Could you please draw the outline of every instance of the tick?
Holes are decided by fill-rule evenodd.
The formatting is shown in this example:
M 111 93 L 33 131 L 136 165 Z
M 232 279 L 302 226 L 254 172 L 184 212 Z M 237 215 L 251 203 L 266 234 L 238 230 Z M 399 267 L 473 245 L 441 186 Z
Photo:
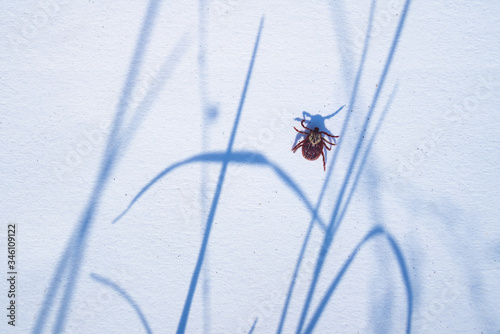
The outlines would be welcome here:
M 323 139 L 323 134 L 329 137 L 334 138 L 339 138 L 339 136 L 334 136 L 327 133 L 323 131 L 319 131 L 319 127 L 316 127 L 312 130 L 304 125 L 305 119 L 300 122 L 304 129 L 309 130 L 309 132 L 301 131 L 294 127 L 295 130 L 300 133 L 306 135 L 306 138 L 301 141 L 291 149 L 294 153 L 302 146 L 302 154 L 305 159 L 312 161 L 318 159 L 320 155 L 323 157 L 323 161 L 324 171 L 326 171 L 325 158 L 323 148 L 324 146 L 327 150 L 331 150 L 332 146 L 337 144 L 327 141 L 324 137 Z M 329 148 L 327 144 L 331 144 Z

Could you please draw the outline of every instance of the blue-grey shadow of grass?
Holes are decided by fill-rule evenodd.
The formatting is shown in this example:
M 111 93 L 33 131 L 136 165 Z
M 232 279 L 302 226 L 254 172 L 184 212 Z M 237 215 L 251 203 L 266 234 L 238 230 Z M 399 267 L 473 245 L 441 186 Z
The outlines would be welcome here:
M 354 191 L 364 168 L 363 168 L 376 137 L 385 117 L 385 116 L 390 108 L 394 97 L 396 93 L 397 87 L 395 87 L 388 101 L 373 133 L 370 138 L 368 146 L 366 150 L 355 178 L 346 202 L 343 208 L 339 217 L 339 221 L 343 219 L 345 213 L 349 203 L 354 193 Z M 293 274 L 292 279 L 287 295 L 280 320 L 280 323 L 277 331 L 279 334 L 282 330 L 286 316 L 292 293 L 297 277 L 303 255 L 305 251 L 305 247 L 309 240 L 310 235 L 312 231 L 312 224 L 309 224 L 310 227 L 306 233 L 300 255 Z
M 365 244 L 370 240 L 380 235 L 386 238 L 397 260 L 402 276 L 407 294 L 407 333 L 411 329 L 408 325 L 411 323 L 412 305 L 412 291 L 409 278 L 408 271 L 404 257 L 399 246 L 393 237 L 380 226 L 376 226 L 356 245 L 337 275 L 332 281 L 322 298 L 318 306 L 313 314 L 309 323 L 303 333 L 312 333 L 313 330 L 324 311 L 329 301 L 338 285 L 344 276 L 358 253 Z
M 340 212 L 337 220 L 342 221 L 356 188 L 362 174 L 368 157 L 374 142 L 386 115 L 390 108 L 397 91 L 397 86 L 395 86 L 388 100 L 373 132 L 371 136 L 368 141 L 368 144 L 358 168 L 348 195 L 347 194 L 346 200 L 343 207 Z
M 312 212 L 313 208 L 311 203 L 301 189 L 296 183 L 284 170 L 274 163 L 268 160 L 263 154 L 253 151 L 234 151 L 229 156 L 224 152 L 209 152 L 197 155 L 171 165 L 158 174 L 135 195 L 125 210 L 116 217 L 112 222 L 115 223 L 122 218 L 143 195 L 155 184 L 171 172 L 180 167 L 193 163 L 239 163 L 247 165 L 254 165 L 258 166 L 269 167 L 304 203 L 308 210 Z M 317 223 L 318 223 L 323 230 L 325 228 L 325 224 L 319 216 Z
M 355 148 L 345 177 L 336 200 L 336 203 L 332 212 L 330 223 L 326 231 L 322 245 L 318 255 L 314 272 L 304 304 L 296 332 L 301 333 L 306 320 L 307 315 L 319 278 L 321 272 L 329 249 L 336 231 L 341 222 L 338 218 L 339 217 L 340 209 L 346 191 L 363 143 L 363 138 L 372 117 L 373 112 L 376 106 L 395 52 L 408 11 L 410 0 L 407 0 L 401 14 L 387 58 L 381 74 L 380 79 L 364 123 Z M 411 319 L 412 307 L 410 307 L 407 325 L 407 332 L 411 331 Z M 372 17 L 375 4 L 375 0 L 372 4 Z M 412 305 L 413 301 L 409 299 L 409 303 Z M 369 32 L 366 39 L 369 40 Z M 353 94 L 357 91 L 356 89 Z
M 342 66 L 341 67 L 344 83 L 346 87 L 352 72 L 354 74 L 354 66 L 356 61 L 354 49 L 355 40 L 353 44 L 353 35 L 349 29 L 349 22 L 346 17 L 345 13 L 347 12 L 343 1 L 328 1 L 328 2 L 332 16 L 331 22 L 336 26 L 334 27 L 337 47 L 340 52 L 341 62 Z M 369 22 L 370 26 L 371 22 Z
M 207 52 L 207 33 L 209 8 L 207 0 L 199 0 L 198 5 L 198 53 L 199 91 L 203 118 L 201 150 L 204 152 L 208 151 L 210 144 L 211 126 L 218 117 L 218 108 L 212 104 L 209 91 Z M 205 263 L 202 269 L 202 304 L 203 320 L 203 333 L 211 333 L 211 298 L 210 291 L 211 287 L 210 280 L 209 254 L 207 251 Z M 208 194 L 207 187 L 208 171 L 207 166 L 203 165 L 201 171 L 200 193 L 199 198 L 201 213 L 200 225 L 201 227 L 207 214 L 207 202 Z
M 252 334 L 254 332 L 258 319 L 259 318 L 256 318 L 253 323 L 252 326 L 249 331 L 249 334 Z
M 87 204 L 82 214 L 78 224 L 59 261 L 44 300 L 36 322 L 33 329 L 33 333 L 41 333 L 45 326 L 56 296 L 61 286 L 63 290 L 60 303 L 55 320 L 53 332 L 57 333 L 63 332 L 65 323 L 72 299 L 81 265 L 90 228 L 106 183 L 115 164 L 120 145 L 119 135 L 121 130 L 124 116 L 144 58 L 145 48 L 148 43 L 159 9 L 160 1 L 151 0 L 148 5 L 136 46 L 115 115 L 111 132 L 109 136 L 98 176 Z
M 119 134 L 120 140 L 120 151 L 123 152 L 126 148 L 127 144 L 132 140 L 135 132 L 140 126 L 142 122 L 150 110 L 154 102 L 170 78 L 178 63 L 182 59 L 191 43 L 190 33 L 186 31 L 176 43 L 173 49 L 163 62 L 158 73 L 154 78 L 152 83 L 144 98 L 139 103 L 131 119 L 128 123 L 129 125 Z
M 281 314 L 280 321 L 278 325 L 277 333 L 281 333 L 285 322 L 288 310 L 289 304 L 291 300 L 299 271 L 302 264 L 303 257 L 307 248 L 314 223 L 318 216 L 318 212 L 321 205 L 327 187 L 336 163 L 342 145 L 339 145 L 334 152 L 332 162 L 329 167 L 326 177 L 319 195 L 317 203 L 312 215 L 309 225 L 308 230 L 305 235 L 304 239 L 291 280 L 283 308 Z M 370 39 L 370 34 L 372 26 L 375 8 L 375 1 L 372 1 L 368 25 L 362 54 L 352 91 L 351 97 L 348 106 L 347 114 L 342 127 L 341 138 L 345 135 L 352 113 L 353 108 L 357 97 L 360 82 L 365 62 Z M 299 333 L 302 328 L 305 317 L 304 312 L 299 322 L 297 333 L 298 331 Z M 305 304 L 306 306 L 308 303 L 307 298 Z
M 198 257 L 191 280 L 184 305 L 177 329 L 177 333 L 184 333 L 185 331 L 192 302 L 203 263 L 213 222 L 218 204 L 227 169 L 229 163 L 228 159 L 225 159 L 222 164 L 214 196 L 208 216 L 204 234 Z M 230 156 L 234 142 L 242 111 L 252 72 L 257 52 L 264 21 L 264 17 L 262 17 L 259 26 L 257 36 L 255 41 L 252 55 L 249 66 L 241 96 L 233 127 L 226 152 L 226 156 Z
M 122 288 L 117 284 L 110 280 L 100 275 L 94 273 L 90 273 L 91 278 L 100 283 L 109 287 L 116 292 L 123 298 L 126 300 L 129 305 L 133 308 L 143 325 L 146 332 L 151 334 L 152 332 L 147 320 L 140 308 L 130 295 Z
M 386 290 L 383 300 L 371 300 L 370 303 L 371 308 L 370 321 L 373 325 L 373 329 L 375 333 L 389 333 L 394 323 L 393 315 L 400 312 L 394 312 L 394 307 L 396 295 L 396 289 L 389 285 Z M 380 174 L 376 161 L 371 161 L 369 168 L 364 172 L 365 178 L 371 182 L 365 182 L 364 192 L 367 194 L 379 194 L 383 188 L 380 187 Z M 383 216 L 384 208 L 381 201 L 381 196 L 368 196 L 367 201 L 369 205 L 367 209 L 371 217 L 370 220 L 376 222 L 385 222 L 388 220 Z M 379 265 L 388 263 L 388 259 L 382 256 L 378 259 Z M 374 278 L 373 282 L 376 286 L 384 283 L 378 279 Z M 415 276 L 412 276 L 411 286 L 417 286 Z M 392 275 L 385 275 L 384 279 L 389 280 Z M 375 297 L 377 293 L 374 291 L 371 297 Z M 398 320 L 398 326 L 401 326 L 402 321 Z M 413 273 L 415 273 L 415 264 L 413 267 Z M 376 249 L 379 249 L 379 245 L 375 245 Z M 411 288 L 409 293 L 413 294 Z M 409 287 L 409 280 L 407 284 Z M 411 308 L 414 306 L 410 304 Z M 414 298 L 412 296 L 410 300 Z
M 61 285 L 62 278 L 68 276 L 66 285 L 56 322 L 55 332 L 62 331 L 75 286 L 93 216 L 96 210 L 103 190 L 110 173 L 116 162 L 116 156 L 120 146 L 119 135 L 122 124 L 122 120 L 131 91 L 136 79 L 139 66 L 142 61 L 143 50 L 153 24 L 154 15 L 157 10 L 158 2 L 152 1 L 149 7 L 133 59 L 130 70 L 116 114 L 112 132 L 109 138 L 100 173 L 88 204 L 81 218 L 79 227 L 70 241 L 59 263 L 41 310 L 34 332 L 40 332 L 44 326 L 55 296 Z M 183 311 L 179 324 L 178 332 L 184 332 L 192 299 L 208 242 L 211 225 L 213 221 L 224 178 L 230 158 L 225 158 L 222 162 L 222 166 L 218 184 L 207 221 L 207 225 L 196 266 L 193 275 Z M 225 156 L 229 157 L 232 153 L 232 148 L 252 69 L 263 23 L 262 19 L 255 45 L 253 54 L 233 129 Z M 319 219 L 314 212 L 314 220 Z M 382 81 L 377 94 L 382 86 Z

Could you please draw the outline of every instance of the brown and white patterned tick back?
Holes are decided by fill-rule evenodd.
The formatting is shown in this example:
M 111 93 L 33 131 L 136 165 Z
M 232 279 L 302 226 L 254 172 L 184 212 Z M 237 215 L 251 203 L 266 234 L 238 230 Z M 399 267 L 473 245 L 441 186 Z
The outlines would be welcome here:
M 300 133 L 306 135 L 306 138 L 293 147 L 292 150 L 295 153 L 298 148 L 302 147 L 302 156 L 308 160 L 313 161 L 318 159 L 320 155 L 323 157 L 323 162 L 324 170 L 326 171 L 325 161 L 325 157 L 323 151 L 324 146 L 327 150 L 331 150 L 331 146 L 336 145 L 335 143 L 332 143 L 323 138 L 323 134 L 333 138 L 339 138 L 339 136 L 334 136 L 327 133 L 323 131 L 319 131 L 319 127 L 316 127 L 312 130 L 304 125 L 305 119 L 301 120 L 301 125 L 310 132 L 300 131 L 294 127 L 295 130 Z M 331 145 L 329 148 L 327 144 Z

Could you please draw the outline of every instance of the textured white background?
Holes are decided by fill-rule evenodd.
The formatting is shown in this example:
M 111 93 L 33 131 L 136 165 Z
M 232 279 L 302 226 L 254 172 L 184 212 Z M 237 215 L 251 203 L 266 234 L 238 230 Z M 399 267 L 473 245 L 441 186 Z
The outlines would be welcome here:
M 143 186 L 167 166 L 205 151 L 225 151 L 230 137 L 261 17 L 266 17 L 233 149 L 258 151 L 286 171 L 315 206 L 325 177 L 320 159 L 313 163 L 290 151 L 303 110 L 325 117 L 350 101 L 372 2 L 345 3 L 268 1 L 246 2 L 215 0 L 204 5 L 205 21 L 200 21 L 200 3 L 193 1 L 161 3 L 130 104 L 130 113 L 153 87 L 164 61 L 170 73 L 109 179 L 92 227 L 66 326 L 67 333 L 141 333 L 143 326 L 131 306 L 113 290 L 91 278 L 91 272 L 113 280 L 136 301 L 154 333 L 175 333 L 197 257 L 206 220 L 221 164 L 191 164 L 180 167 L 155 184 L 118 223 L 111 223 Z M 313 300 L 313 309 L 358 242 L 376 225 L 382 225 L 398 242 L 407 265 L 413 296 L 413 333 L 495 333 L 500 331 L 500 230 L 498 219 L 500 177 L 499 172 L 500 37 L 500 4 L 496 1 L 443 1 L 436 3 L 413 1 L 386 81 L 375 111 L 378 118 L 396 84 L 398 89 L 368 158 L 354 197 L 334 239 Z M 57 265 L 94 186 L 113 119 L 148 4 L 50 0 L 0 3 L 0 210 L 4 237 L 7 223 L 19 224 L 18 326 L 12 330 L 0 312 L 0 332 L 21 333 L 32 331 Z M 204 270 L 197 288 L 187 327 L 189 333 L 246 333 L 258 317 L 255 333 L 276 332 L 289 283 L 311 217 L 303 203 L 270 168 L 235 164 L 229 166 L 214 220 Z M 403 332 L 406 327 L 407 297 L 399 267 L 386 240 L 380 237 L 366 243 L 341 281 L 316 328 L 316 332 Z M 350 129 L 341 129 L 350 106 L 324 122 L 329 132 L 341 135 L 342 148 L 318 214 L 328 223 L 365 114 L 372 102 L 399 18 L 402 1 L 378 1 L 374 17 L 374 24 Z M 295 331 L 324 232 L 314 228 L 284 326 L 285 334 Z M 5 278 L 0 280 L 0 310 L 7 306 Z M 5 236 L 1 241 L 0 269 L 6 267 Z M 215 117 L 208 122 L 203 116 L 204 105 L 214 110 Z M 200 44 L 205 52 L 204 70 L 199 67 Z M 327 167 L 334 154 L 328 153 Z

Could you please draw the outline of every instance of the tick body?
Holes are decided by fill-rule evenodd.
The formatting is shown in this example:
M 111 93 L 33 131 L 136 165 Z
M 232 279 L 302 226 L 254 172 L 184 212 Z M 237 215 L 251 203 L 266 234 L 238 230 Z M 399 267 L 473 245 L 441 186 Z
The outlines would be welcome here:
M 334 136 L 327 133 L 323 131 L 319 131 L 319 127 L 316 127 L 312 130 L 304 125 L 305 120 L 304 118 L 301 122 L 302 127 L 310 132 L 300 131 L 294 127 L 295 130 L 300 133 L 306 135 L 306 138 L 301 141 L 296 145 L 292 149 L 293 152 L 302 147 L 302 154 L 304 158 L 308 160 L 313 161 L 318 159 L 321 154 L 323 161 L 324 171 L 326 171 L 325 157 L 324 155 L 323 148 L 324 146 L 327 150 L 331 150 L 332 146 L 337 144 L 327 141 L 324 137 L 323 139 L 323 134 L 329 137 L 334 138 L 339 138 L 339 136 Z M 329 143 L 330 147 L 327 147 Z

